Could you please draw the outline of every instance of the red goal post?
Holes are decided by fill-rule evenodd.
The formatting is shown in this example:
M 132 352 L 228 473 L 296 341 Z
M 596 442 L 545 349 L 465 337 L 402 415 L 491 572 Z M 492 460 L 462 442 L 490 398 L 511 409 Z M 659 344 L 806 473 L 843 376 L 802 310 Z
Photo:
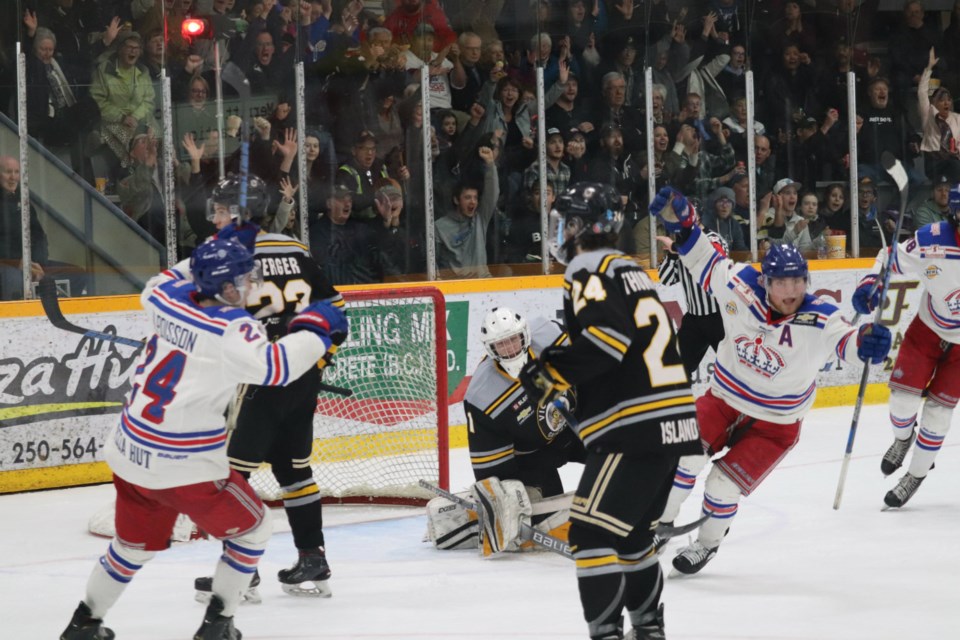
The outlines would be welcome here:
M 422 479 L 449 489 L 448 448 L 446 314 L 443 294 L 435 287 L 408 287 L 344 292 L 351 333 L 336 355 L 333 366 L 324 370 L 323 382 L 353 390 L 353 396 L 346 397 L 320 392 L 314 422 L 314 444 L 311 465 L 324 502 L 377 504 L 423 504 L 435 495 L 417 484 Z M 252 475 L 249 481 L 265 501 L 276 504 L 281 498 L 279 487 L 266 465 Z

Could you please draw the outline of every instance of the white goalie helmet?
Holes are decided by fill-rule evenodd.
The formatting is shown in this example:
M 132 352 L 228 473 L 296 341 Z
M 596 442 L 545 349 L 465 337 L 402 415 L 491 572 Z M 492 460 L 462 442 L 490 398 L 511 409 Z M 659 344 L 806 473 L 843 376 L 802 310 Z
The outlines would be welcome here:
M 530 342 L 530 333 L 528 324 L 523 316 L 506 307 L 497 307 L 490 311 L 485 317 L 481 327 L 481 340 L 489 356 L 497 361 L 510 376 L 516 378 L 527 361 Z

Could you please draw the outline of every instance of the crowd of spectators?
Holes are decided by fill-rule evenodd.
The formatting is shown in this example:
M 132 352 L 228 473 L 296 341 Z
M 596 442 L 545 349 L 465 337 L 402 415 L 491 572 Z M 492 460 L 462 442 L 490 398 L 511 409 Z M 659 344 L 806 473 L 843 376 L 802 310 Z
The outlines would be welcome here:
M 31 134 L 112 198 L 158 242 L 165 242 L 159 78 L 164 68 L 172 83 L 178 248 L 184 253 L 213 231 L 205 216 L 207 197 L 219 178 L 218 150 L 224 148 L 226 171 L 239 171 L 240 140 L 250 131 L 250 170 L 270 184 L 274 207 L 306 193 L 308 208 L 291 215 L 290 232 L 299 230 L 296 216 L 308 216 L 311 249 L 338 285 L 401 279 L 426 272 L 425 201 L 434 199 L 436 252 L 441 278 L 523 273 L 522 263 L 542 263 L 537 128 L 545 127 L 548 201 L 579 180 L 605 181 L 620 189 L 628 216 L 621 249 L 641 255 L 649 254 L 648 180 L 678 188 L 700 204 L 703 225 L 723 235 L 733 252 L 748 249 L 752 222 L 762 245 L 787 241 L 821 255 L 830 234 L 850 234 L 847 72 L 855 73 L 860 247 L 872 248 L 891 228 L 880 156 L 887 150 L 905 162 L 914 185 L 929 187 L 930 200 L 915 208 L 914 223 L 936 219 L 945 206 L 941 186 L 960 182 L 960 120 L 951 97 L 960 87 L 960 0 L 948 11 L 927 10 L 919 0 L 907 0 L 901 11 L 879 11 L 878 0 L 793 0 L 756 3 L 739 0 L 532 0 L 167 0 L 24 0 L 24 12 L 0 34 L 0 108 L 13 116 L 11 41 L 21 39 L 28 52 L 28 108 Z M 222 134 L 217 129 L 214 62 L 219 57 L 226 77 L 246 79 L 253 96 L 242 104 L 229 81 L 222 88 L 228 106 Z M 305 62 L 305 146 L 297 149 L 294 62 Z M 206 14 L 214 27 L 214 39 L 184 40 L 177 27 L 184 16 Z M 653 169 L 648 166 L 644 64 L 653 68 Z M 536 67 L 545 71 L 545 123 L 537 122 Z M 747 121 L 745 69 L 755 71 L 754 121 Z M 755 166 L 748 170 L 747 129 L 755 132 Z M 433 173 L 434 194 L 423 193 L 423 170 Z M 751 220 L 748 192 L 756 187 L 756 217 Z M 422 66 L 428 66 L 429 87 L 420 87 Z M 299 153 L 305 154 L 307 175 L 299 175 Z M 429 114 L 422 107 L 423 90 L 429 95 Z M 425 158 L 423 130 L 432 140 Z

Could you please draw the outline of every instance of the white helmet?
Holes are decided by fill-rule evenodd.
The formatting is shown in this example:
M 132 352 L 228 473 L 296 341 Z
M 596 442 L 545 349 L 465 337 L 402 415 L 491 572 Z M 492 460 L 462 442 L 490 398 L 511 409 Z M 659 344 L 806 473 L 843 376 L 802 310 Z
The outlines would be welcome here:
M 530 342 L 530 335 L 528 323 L 521 315 L 506 307 L 493 308 L 486 316 L 481 326 L 481 340 L 489 356 L 498 362 L 510 376 L 516 378 L 527 361 Z

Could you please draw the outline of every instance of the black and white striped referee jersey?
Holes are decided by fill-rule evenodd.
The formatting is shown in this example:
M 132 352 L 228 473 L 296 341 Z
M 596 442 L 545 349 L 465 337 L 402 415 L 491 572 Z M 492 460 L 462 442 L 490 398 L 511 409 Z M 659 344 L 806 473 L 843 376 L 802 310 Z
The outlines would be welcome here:
M 658 269 L 661 284 L 668 286 L 680 283 L 684 292 L 687 308 L 687 313 L 697 316 L 704 316 L 719 312 L 719 307 L 714 297 L 706 292 L 693 278 L 690 273 L 681 263 L 678 254 L 671 252 L 665 252 L 665 257 Z M 728 245 L 722 236 L 712 231 L 704 230 L 705 235 L 716 245 L 721 248 L 724 254 L 728 254 Z

